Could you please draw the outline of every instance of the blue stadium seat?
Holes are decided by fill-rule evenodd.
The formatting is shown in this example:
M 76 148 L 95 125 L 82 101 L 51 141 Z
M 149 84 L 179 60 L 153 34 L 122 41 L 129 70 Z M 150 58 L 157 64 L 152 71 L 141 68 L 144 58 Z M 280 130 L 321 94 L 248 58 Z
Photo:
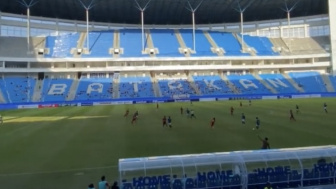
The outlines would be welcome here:
M 183 54 L 179 53 L 179 50 L 180 46 L 176 37 L 173 29 L 151 29 L 150 31 L 154 47 L 157 48 L 158 48 L 159 53 L 155 55 L 158 57 L 180 57 L 184 56 Z
M 320 74 L 317 72 L 292 72 L 288 74 L 297 84 L 303 88 L 305 92 L 309 93 L 320 92 L 327 92 L 327 90 L 323 81 Z
M 120 97 L 121 98 L 129 98 L 148 97 L 154 97 L 154 92 L 150 77 L 120 77 L 119 85 Z
M 211 47 L 212 47 L 210 43 L 205 36 L 202 30 L 196 30 L 195 33 L 195 42 L 196 50 L 195 48 L 196 54 L 192 54 L 192 56 L 217 56 L 217 54 L 215 54 L 211 51 Z M 193 31 L 189 29 L 181 29 L 179 31 L 185 43 L 188 48 L 193 49 Z
M 193 76 L 194 81 L 196 85 L 199 89 L 203 96 L 204 95 L 216 95 L 231 94 L 235 93 L 227 86 L 229 85 L 218 76 Z

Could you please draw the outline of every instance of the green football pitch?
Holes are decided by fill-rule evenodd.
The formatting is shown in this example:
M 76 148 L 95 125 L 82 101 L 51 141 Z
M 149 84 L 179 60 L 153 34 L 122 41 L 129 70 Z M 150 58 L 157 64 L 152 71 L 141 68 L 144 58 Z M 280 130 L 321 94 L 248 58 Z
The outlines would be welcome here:
M 171 103 L 159 104 L 158 110 L 155 104 L 123 105 L 87 107 L 72 107 L 18 110 L 1 111 L 4 121 L 0 128 L 0 188 L 14 189 L 18 188 L 33 189 L 87 188 L 88 183 L 92 183 L 96 185 L 101 176 L 105 175 L 109 183 L 118 179 L 118 158 L 124 158 L 169 155 L 258 149 L 262 146 L 257 136 L 268 137 L 272 148 L 311 146 L 336 144 L 335 130 L 336 124 L 336 99 L 329 99 L 300 99 L 278 100 L 254 100 L 251 107 L 246 100 L 242 101 L 243 107 L 239 106 L 239 101 L 204 102 L 184 103 Z M 194 110 L 197 119 L 191 119 L 179 112 L 182 106 L 184 110 L 188 108 Z M 162 117 L 164 116 L 171 116 L 173 125 L 171 129 L 162 127 Z M 251 130 L 255 125 L 255 117 L 261 118 L 261 130 Z M 136 124 L 132 125 L 131 120 L 132 115 L 137 109 L 139 113 L 139 118 Z M 293 109 L 297 121 L 289 121 L 289 109 Z M 246 125 L 241 124 L 241 112 L 246 114 Z M 215 129 L 210 129 L 210 121 L 214 117 L 216 118 Z M 323 111 L 323 102 L 328 104 L 328 114 Z M 130 114 L 127 118 L 123 117 L 126 109 L 130 109 Z M 234 116 L 230 115 L 230 106 L 235 107 Z M 300 113 L 296 115 L 295 104 L 300 106 Z

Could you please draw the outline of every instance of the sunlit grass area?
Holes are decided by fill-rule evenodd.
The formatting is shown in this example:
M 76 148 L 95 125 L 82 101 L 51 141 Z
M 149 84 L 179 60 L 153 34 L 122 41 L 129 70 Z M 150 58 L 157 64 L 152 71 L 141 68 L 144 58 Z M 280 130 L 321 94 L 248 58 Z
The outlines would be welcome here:
M 118 179 L 118 158 L 125 158 L 182 154 L 259 149 L 261 144 L 257 136 L 268 137 L 272 148 L 297 147 L 336 144 L 336 138 L 334 131 L 336 119 L 336 101 L 332 99 L 292 99 L 290 100 L 264 100 L 252 101 L 252 106 L 249 106 L 247 101 L 242 101 L 243 107 L 239 106 L 240 101 L 202 102 L 186 103 L 172 103 L 160 104 L 159 109 L 153 104 L 82 107 L 71 107 L 19 110 L 1 111 L 5 123 L 0 126 L 0 178 L 1 188 L 49 189 L 56 188 L 87 188 L 88 183 L 97 183 L 101 175 L 106 175 L 108 181 L 111 182 Z M 162 128 L 162 116 L 171 116 L 173 128 Z M 191 119 L 180 113 L 181 106 L 184 110 L 189 109 L 195 111 L 196 119 Z M 131 117 L 136 110 L 140 113 L 137 124 L 131 125 Z M 255 117 L 261 118 L 261 130 L 251 130 L 255 125 Z M 289 121 L 289 109 L 294 111 L 296 121 Z M 241 113 L 246 114 L 246 125 L 241 124 Z M 210 121 L 214 116 L 216 120 L 214 129 L 210 129 Z M 328 114 L 324 113 L 323 106 L 324 101 L 328 104 Z M 126 118 L 122 117 L 128 108 L 131 114 Z M 231 105 L 235 109 L 233 117 L 229 114 Z M 297 103 L 300 108 L 300 113 L 296 114 L 295 106 Z

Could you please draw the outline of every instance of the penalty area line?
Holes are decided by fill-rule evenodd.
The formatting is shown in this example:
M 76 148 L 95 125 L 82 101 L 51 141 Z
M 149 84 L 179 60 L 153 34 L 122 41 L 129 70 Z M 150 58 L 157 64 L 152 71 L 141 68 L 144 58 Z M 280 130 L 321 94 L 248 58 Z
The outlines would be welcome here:
M 64 173 L 75 172 L 91 170 L 107 169 L 110 168 L 115 168 L 119 167 L 116 165 L 112 165 L 114 166 L 95 167 L 86 168 L 76 169 L 59 170 L 53 171 L 47 171 L 31 172 L 13 173 L 4 174 L 0 174 L 0 177 L 13 176 L 17 176 L 32 175 L 47 174 L 51 174 Z

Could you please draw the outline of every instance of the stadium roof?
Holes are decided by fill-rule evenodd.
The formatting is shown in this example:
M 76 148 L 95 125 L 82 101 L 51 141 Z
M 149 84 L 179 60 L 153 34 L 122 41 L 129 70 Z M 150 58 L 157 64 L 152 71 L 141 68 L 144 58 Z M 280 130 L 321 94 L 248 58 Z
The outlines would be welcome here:
M 204 0 L 196 12 L 196 24 L 226 23 L 239 22 L 240 20 L 239 12 L 237 12 L 238 4 L 243 8 L 249 6 L 244 13 L 244 20 L 249 21 L 270 20 L 275 19 L 286 18 L 285 5 L 286 1 L 289 9 L 298 2 L 295 9 L 291 13 L 291 17 L 308 16 L 328 13 L 328 0 Z M 28 3 L 32 1 L 37 3 L 31 9 L 31 15 L 37 16 L 75 20 L 85 20 L 85 11 L 79 0 L 0 0 L 0 11 L 9 13 L 26 14 L 26 8 L 19 3 L 19 1 L 24 1 Z M 80 0 L 86 5 L 89 5 L 91 1 L 94 1 L 95 5 L 90 11 L 90 21 L 102 22 L 119 23 L 136 24 L 140 23 L 140 12 L 136 7 L 136 0 Z M 191 24 L 191 13 L 187 8 L 189 5 L 187 0 L 137 0 L 142 7 L 149 1 L 149 5 L 145 13 L 145 24 Z M 189 0 L 191 6 L 194 8 L 203 0 Z

